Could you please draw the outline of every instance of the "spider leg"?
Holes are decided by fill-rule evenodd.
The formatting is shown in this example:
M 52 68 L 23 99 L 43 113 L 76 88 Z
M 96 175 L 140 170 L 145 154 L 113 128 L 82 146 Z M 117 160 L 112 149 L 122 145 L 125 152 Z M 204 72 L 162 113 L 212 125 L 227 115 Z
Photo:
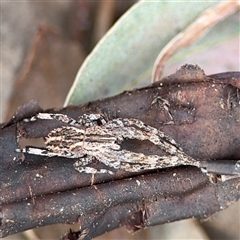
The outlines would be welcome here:
M 178 157 L 174 156 L 166 156 L 158 157 L 160 158 L 158 160 L 152 159 L 150 155 L 148 159 L 147 157 L 144 161 L 140 161 L 139 163 L 131 162 L 133 163 L 127 162 L 121 162 L 120 168 L 126 171 L 132 172 L 136 172 L 145 170 L 162 169 L 170 167 L 178 166 L 183 165 L 192 165 L 198 167 L 200 167 L 199 166 L 198 162 L 189 164 L 189 163 L 178 159 Z
M 183 165 L 191 165 L 199 167 L 200 165 L 199 161 L 189 161 L 192 160 L 187 157 L 189 156 L 180 157 L 177 155 L 168 155 L 164 156 L 152 155 L 144 155 L 143 153 L 139 153 L 131 152 L 127 150 L 115 151 L 117 150 L 105 150 L 101 155 L 101 162 L 108 166 L 113 168 L 118 169 L 132 168 L 131 172 L 134 172 L 136 167 L 140 170 L 145 169 L 167 168 L 168 167 Z
M 148 140 L 154 144 L 160 147 L 165 151 L 168 153 L 172 154 L 176 154 L 178 151 L 182 152 L 181 148 L 178 146 L 174 139 L 171 138 L 166 135 L 162 132 L 157 130 L 157 129 L 152 127 L 145 124 L 141 121 L 137 119 L 115 119 L 110 122 L 106 124 L 112 129 L 113 134 L 117 136 L 120 135 L 124 138 L 133 139 L 144 140 Z
M 79 160 L 74 163 L 74 167 L 78 172 L 83 173 L 89 173 L 93 174 L 98 173 L 106 173 L 113 174 L 113 172 L 109 170 L 105 169 L 98 169 L 100 170 L 90 167 L 85 166 L 89 164 L 92 162 L 92 161 L 94 157 L 92 156 L 88 156 L 84 157 L 79 159 Z
M 105 127 L 109 128 L 115 136 L 120 136 L 124 138 L 133 139 L 143 140 L 147 140 L 151 142 L 155 145 L 158 146 L 167 153 L 178 158 L 179 164 L 177 165 L 191 165 L 198 166 L 200 162 L 196 160 L 184 153 L 180 147 L 176 144 L 175 140 L 169 137 L 162 132 L 157 130 L 157 129 L 147 125 L 141 121 L 137 119 L 122 119 L 118 118 L 111 121 L 107 123 Z
M 115 174 L 111 171 L 106 169 L 99 169 L 99 170 L 94 168 L 83 166 L 84 167 L 80 166 L 76 165 L 78 164 L 74 164 L 75 169 L 79 172 L 82 173 L 94 174 L 99 173 L 103 174 L 108 173 L 112 175 Z
M 78 125 L 79 127 L 79 122 L 74 119 L 66 115 L 62 114 L 58 114 L 44 113 L 38 113 L 37 115 L 31 118 L 31 121 L 33 121 L 37 119 L 52 120 L 57 120 L 70 125 Z
M 56 153 L 57 152 L 52 152 L 46 149 L 39 148 L 33 147 L 25 147 L 27 148 L 20 149 L 16 149 L 16 152 L 20 152 L 30 154 L 42 156 L 51 157 L 56 157 L 73 158 L 77 158 L 80 156 L 77 156 L 73 153 L 68 152 L 68 153 L 64 151 L 60 151 Z
M 66 115 L 62 114 L 41 113 L 40 113 L 39 113 L 30 120 L 33 121 L 37 119 L 41 119 L 56 120 L 61 121 L 70 125 L 73 125 L 81 127 L 91 127 L 97 125 L 101 125 L 99 126 L 106 124 L 106 120 L 104 118 L 101 114 L 84 114 L 80 116 L 78 121 Z
M 99 114 L 84 114 L 80 116 L 79 119 L 78 123 L 83 126 L 85 127 L 100 126 L 104 125 L 106 124 L 106 120 L 104 119 L 103 115 Z
M 113 119 L 111 122 L 107 123 L 108 127 L 114 129 L 114 128 L 118 129 L 121 128 L 121 130 L 125 130 L 122 128 L 126 128 L 126 131 L 124 131 L 125 136 L 132 139 L 137 137 L 136 136 L 135 134 L 138 134 L 138 139 L 141 140 L 148 140 L 148 138 L 151 142 L 151 139 L 149 139 L 149 136 L 156 135 L 163 140 L 169 143 L 179 149 L 181 149 L 180 148 L 176 142 L 175 141 L 175 140 L 166 135 L 165 134 L 165 133 L 160 131 L 155 128 L 145 124 L 145 123 L 138 119 L 132 119 L 134 118 L 126 119 L 116 118 L 118 119 Z M 131 127 L 134 128 L 134 132 L 132 131 L 127 131 L 132 129 L 131 128 Z M 144 136 L 142 133 L 143 131 L 145 134 Z M 144 137 L 145 135 L 145 139 Z

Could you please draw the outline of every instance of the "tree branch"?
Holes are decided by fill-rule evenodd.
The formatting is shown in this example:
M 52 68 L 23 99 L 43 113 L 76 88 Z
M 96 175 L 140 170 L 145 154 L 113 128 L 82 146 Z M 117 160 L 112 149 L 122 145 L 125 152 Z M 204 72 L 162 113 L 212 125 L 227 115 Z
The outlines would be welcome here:
M 204 218 L 225 208 L 239 199 L 239 175 L 224 180 L 223 175 L 205 175 L 196 167 L 186 166 L 136 173 L 132 173 L 119 170 L 113 175 L 107 174 L 89 174 L 77 172 L 73 166 L 75 160 L 57 157 L 48 158 L 41 156 L 20 153 L 15 151 L 23 145 L 23 139 L 43 138 L 54 128 L 65 124 L 54 120 L 39 120 L 32 122 L 24 120 L 40 112 L 49 112 L 65 114 L 77 120 L 83 113 L 100 113 L 104 115 L 110 120 L 117 117 L 126 118 L 137 118 L 147 124 L 163 131 L 177 142 L 187 154 L 196 159 L 204 161 L 209 160 L 235 161 L 240 159 L 240 91 L 240 73 L 226 73 L 214 75 L 207 77 L 199 68 L 187 65 L 173 75 L 163 79 L 162 83 L 156 83 L 148 87 L 130 92 L 126 92 L 114 97 L 97 101 L 81 106 L 72 106 L 62 109 L 50 109 L 44 111 L 33 101 L 21 108 L 17 112 L 8 123 L 2 125 L 0 132 L 1 145 L 0 166 L 0 180 L 1 184 L 0 193 L 1 208 L 0 213 L 0 236 L 3 237 L 32 228 L 57 223 L 73 223 L 79 221 L 80 231 L 69 233 L 68 238 L 73 240 L 75 235 L 83 239 L 90 239 L 125 224 L 129 230 L 133 231 L 155 225 L 187 218 Z M 128 148 L 132 148 L 138 152 L 146 152 L 150 154 L 160 150 L 153 147 L 143 142 L 129 142 Z M 101 163 L 95 162 L 91 164 L 96 168 L 101 167 Z

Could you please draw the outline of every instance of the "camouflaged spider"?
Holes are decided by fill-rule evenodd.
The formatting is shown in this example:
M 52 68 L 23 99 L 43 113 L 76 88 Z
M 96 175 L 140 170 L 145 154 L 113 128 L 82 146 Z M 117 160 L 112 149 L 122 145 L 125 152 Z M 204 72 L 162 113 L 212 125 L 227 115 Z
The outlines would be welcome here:
M 122 169 L 131 172 L 138 172 L 144 170 L 163 168 L 181 165 L 191 165 L 199 167 L 199 161 L 195 160 L 183 152 L 173 139 L 167 136 L 162 132 L 152 127 L 137 119 L 129 118 L 116 118 L 107 122 L 101 114 L 83 114 L 77 121 L 66 115 L 60 114 L 40 113 L 29 120 L 32 121 L 39 119 L 47 119 L 58 120 L 68 124 L 52 130 L 45 139 L 46 150 L 31 147 L 27 149 L 23 149 L 22 152 L 52 157 L 53 156 L 59 156 L 69 158 L 78 158 L 74 165 L 75 169 L 80 172 L 89 173 L 108 173 L 113 174 L 113 172 L 107 169 L 97 169 L 87 166 L 95 159 L 104 164 L 108 167 L 116 169 Z M 147 155 L 124 149 L 121 148 L 121 144 L 127 139 L 148 140 L 168 154 L 166 156 L 152 155 Z

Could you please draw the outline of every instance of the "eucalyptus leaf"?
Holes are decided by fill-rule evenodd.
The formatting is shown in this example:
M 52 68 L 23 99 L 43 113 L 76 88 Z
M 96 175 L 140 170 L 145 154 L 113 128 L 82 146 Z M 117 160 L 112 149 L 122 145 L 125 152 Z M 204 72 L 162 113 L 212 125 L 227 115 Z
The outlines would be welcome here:
M 172 1 L 168 1 L 148 2 L 142 1 L 137 3 L 124 14 L 106 34 L 99 42 L 80 68 L 73 85 L 69 93 L 65 102 L 65 106 L 75 104 L 73 105 L 81 104 L 98 99 L 118 94 L 123 91 L 142 86 L 146 83 L 146 79 L 150 79 L 151 72 L 155 59 L 161 50 L 174 36 L 187 27 L 190 23 L 196 19 L 201 12 L 217 3 L 212 1 L 195 2 L 191 1 L 178 2 Z
M 168 65 L 170 64 L 174 64 L 180 61 L 190 55 L 196 54 L 197 53 L 206 51 L 208 49 L 216 46 L 231 39 L 238 38 L 239 40 L 239 29 L 240 31 L 239 25 L 240 27 L 239 18 L 239 12 L 237 12 L 223 21 L 220 22 L 215 26 L 203 37 L 187 48 L 181 50 L 177 53 L 169 60 Z

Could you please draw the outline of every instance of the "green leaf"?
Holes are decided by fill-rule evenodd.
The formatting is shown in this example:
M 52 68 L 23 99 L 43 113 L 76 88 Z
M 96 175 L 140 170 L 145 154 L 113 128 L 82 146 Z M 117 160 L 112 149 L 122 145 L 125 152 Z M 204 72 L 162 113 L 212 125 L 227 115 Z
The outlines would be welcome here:
M 76 105 L 118 94 L 123 91 L 146 85 L 146 79 L 150 79 L 151 73 L 155 59 L 163 47 L 177 34 L 184 29 L 193 21 L 197 18 L 199 14 L 207 8 L 217 3 L 211 1 L 195 2 L 191 1 L 177 2 L 168 1 L 150 2 L 145 2 L 141 1 L 136 4 L 124 14 L 99 42 L 80 68 L 73 85 L 66 99 L 65 106 L 73 104 Z

